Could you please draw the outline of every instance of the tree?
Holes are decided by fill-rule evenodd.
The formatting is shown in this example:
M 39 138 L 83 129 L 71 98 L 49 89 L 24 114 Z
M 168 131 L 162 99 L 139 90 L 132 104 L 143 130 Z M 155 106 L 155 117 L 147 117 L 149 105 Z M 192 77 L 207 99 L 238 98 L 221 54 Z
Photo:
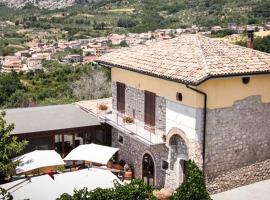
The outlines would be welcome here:
M 110 86 L 105 73 L 102 71 L 100 71 L 96 70 L 98 71 L 94 71 L 89 75 L 87 75 L 83 76 L 70 87 L 72 87 L 73 95 L 79 99 L 94 99 L 103 98 L 109 96 Z
M 60 196 L 57 200 L 146 200 L 144 199 L 152 200 L 156 200 L 156 199 L 153 195 L 153 187 L 147 184 L 145 184 L 142 180 L 138 180 L 136 179 L 131 181 L 131 183 L 122 185 L 118 185 L 113 189 L 104 189 L 98 188 L 89 192 L 87 188 L 85 188 L 81 190 L 75 190 L 73 196 L 65 193 Z
M 13 129 L 14 129 L 14 125 L 12 124 L 7 124 L 7 123 L 4 118 L 5 116 L 5 112 L 0 113 L 0 174 L 1 172 L 0 182 L 2 182 L 5 176 L 9 175 L 16 167 L 19 163 L 18 162 L 14 162 L 13 163 L 12 158 L 17 155 L 24 149 L 27 144 L 27 141 L 18 141 L 17 137 L 11 136 L 10 134 Z
M 202 172 L 195 163 L 194 161 L 189 160 L 187 164 L 187 173 L 182 184 L 178 187 L 176 191 L 170 199 L 171 200 L 211 200 L 211 199 L 206 189 L 206 188 Z
M 120 46 L 123 47 L 128 47 L 129 46 L 126 41 L 127 40 L 123 40 L 120 42 Z

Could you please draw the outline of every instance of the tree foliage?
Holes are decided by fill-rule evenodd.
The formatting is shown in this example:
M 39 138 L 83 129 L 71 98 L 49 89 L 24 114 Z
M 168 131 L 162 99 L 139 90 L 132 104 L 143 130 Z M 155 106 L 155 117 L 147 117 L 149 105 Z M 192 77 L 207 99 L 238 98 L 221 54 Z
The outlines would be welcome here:
M 257 50 L 268 53 L 270 53 L 270 34 L 269 36 L 261 37 L 255 37 L 254 40 L 254 49 Z M 247 47 L 247 42 L 246 40 L 242 40 L 235 43 L 239 45 L 242 46 Z
M 140 180 L 135 179 L 130 182 L 132 183 L 121 185 L 117 185 L 115 189 L 104 189 L 98 188 L 94 190 L 90 191 L 86 188 L 85 188 L 81 190 L 75 190 L 73 195 L 66 194 L 66 193 L 61 195 L 57 200 L 143 200 L 147 199 L 149 200 L 153 200 L 157 199 L 153 196 L 153 187 L 149 185 L 144 183 Z
M 4 118 L 5 117 L 5 113 L 3 111 L 0 115 L 0 173 L 7 175 L 11 173 L 15 168 L 18 164 L 18 162 L 14 162 L 13 163 L 12 158 L 18 154 L 24 149 L 27 144 L 27 141 L 20 141 L 15 137 L 10 135 L 11 131 L 14 129 L 14 125 L 7 124 L 7 123 Z
M 211 200 L 211 199 L 206 189 L 206 188 L 202 172 L 201 171 L 195 163 L 194 161 L 189 160 L 187 164 L 187 173 L 182 184 L 177 189 L 173 196 L 169 199 L 172 200 Z
M 27 107 L 37 105 L 60 104 L 65 103 L 69 103 L 81 100 L 103 98 L 110 96 L 109 88 L 110 84 L 110 74 L 108 74 L 107 69 L 102 67 L 96 67 L 91 64 L 63 64 L 53 61 L 46 61 L 43 65 L 44 69 L 35 72 L 31 71 L 26 73 L 18 73 L 14 72 L 6 74 L 0 74 L 0 108 L 19 107 Z M 86 89 L 84 92 L 82 88 Z

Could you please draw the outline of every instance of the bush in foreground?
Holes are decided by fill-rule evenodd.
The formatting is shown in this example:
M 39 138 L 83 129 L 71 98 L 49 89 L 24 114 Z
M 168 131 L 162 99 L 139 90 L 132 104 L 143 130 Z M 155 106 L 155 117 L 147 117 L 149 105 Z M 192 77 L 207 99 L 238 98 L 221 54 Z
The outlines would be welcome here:
M 176 191 L 170 199 L 171 200 L 211 200 L 211 199 L 206 189 L 206 188 L 202 172 L 201 171 L 195 163 L 194 161 L 189 160 L 187 166 L 187 173 L 185 178 L 183 182 Z
M 115 189 L 104 189 L 98 188 L 94 190 L 90 191 L 86 188 L 85 188 L 81 190 L 75 190 L 73 195 L 72 196 L 68 194 L 65 193 L 60 196 L 57 200 L 143 200 L 147 199 L 149 200 L 153 200 L 157 199 L 153 196 L 153 187 L 144 183 L 140 180 L 134 179 L 136 180 L 132 180 L 130 184 L 121 185 L 117 185 Z

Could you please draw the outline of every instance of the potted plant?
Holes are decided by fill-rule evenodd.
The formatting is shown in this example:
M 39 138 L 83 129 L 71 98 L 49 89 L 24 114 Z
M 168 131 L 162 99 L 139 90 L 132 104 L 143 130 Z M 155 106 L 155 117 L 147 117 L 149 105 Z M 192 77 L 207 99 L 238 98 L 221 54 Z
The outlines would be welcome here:
M 123 123 L 125 123 L 129 124 L 134 123 L 134 119 L 133 118 L 128 116 L 124 116 L 123 119 Z
M 133 176 L 133 171 L 131 166 L 130 165 L 126 168 L 128 169 L 125 171 L 124 179 L 127 180 L 132 180 Z
M 105 104 L 100 104 L 98 107 L 99 110 L 104 111 L 108 110 L 108 106 Z

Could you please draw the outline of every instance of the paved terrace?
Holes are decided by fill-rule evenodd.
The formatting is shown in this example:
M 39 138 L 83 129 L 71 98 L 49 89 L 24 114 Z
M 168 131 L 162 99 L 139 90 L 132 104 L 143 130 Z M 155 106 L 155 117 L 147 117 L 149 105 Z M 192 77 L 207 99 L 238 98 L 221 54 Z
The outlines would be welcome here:
M 270 180 L 266 180 L 264 181 L 263 181 L 248 185 L 237 188 L 231 190 L 216 194 L 211 196 L 213 200 L 269 200 L 270 198 Z

